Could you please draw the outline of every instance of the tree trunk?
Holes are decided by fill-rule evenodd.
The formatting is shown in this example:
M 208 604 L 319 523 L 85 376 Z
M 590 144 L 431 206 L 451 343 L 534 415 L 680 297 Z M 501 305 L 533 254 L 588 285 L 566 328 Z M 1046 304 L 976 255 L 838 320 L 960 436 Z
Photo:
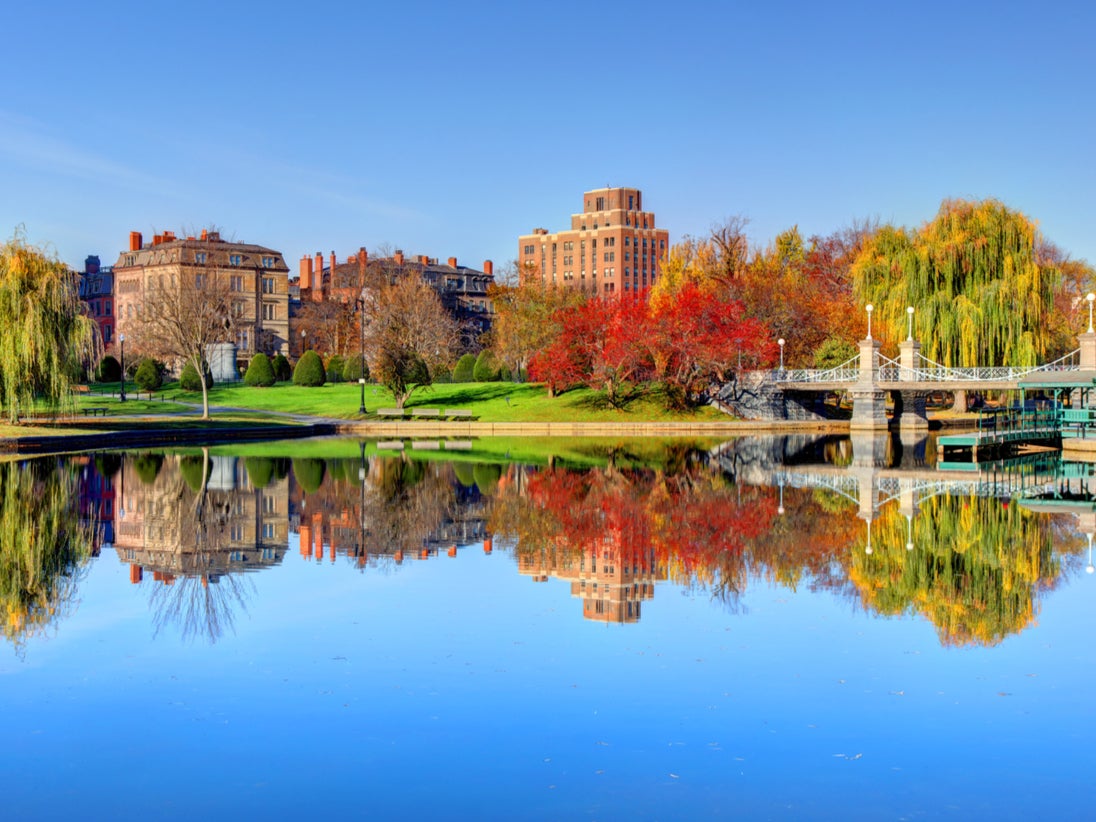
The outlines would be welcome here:
M 955 390 L 953 393 L 953 411 L 957 413 L 966 413 L 968 410 L 968 400 L 966 390 Z

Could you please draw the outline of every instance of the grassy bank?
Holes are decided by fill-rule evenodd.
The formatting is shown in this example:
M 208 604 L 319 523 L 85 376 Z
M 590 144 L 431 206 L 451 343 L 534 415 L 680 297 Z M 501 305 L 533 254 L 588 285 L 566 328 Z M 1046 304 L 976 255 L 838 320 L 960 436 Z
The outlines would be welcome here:
M 690 422 L 727 420 L 726 416 L 711 408 L 677 411 L 667 409 L 660 393 L 654 393 L 637 398 L 621 409 L 611 408 L 599 393 L 579 388 L 551 399 L 541 384 L 468 383 L 438 385 L 413 395 L 406 407 L 458 408 L 469 411 L 483 422 Z M 254 388 L 242 384 L 216 385 L 208 392 L 211 406 L 245 409 L 259 413 L 300 414 L 333 419 L 359 420 L 360 386 L 354 383 L 328 384 L 310 389 L 283 382 L 268 388 Z M 187 405 L 201 404 L 201 392 L 183 392 L 171 383 L 153 401 L 130 399 L 121 404 L 115 396 L 84 395 L 79 400 L 81 407 L 107 407 L 111 415 L 139 416 L 187 412 Z M 380 386 L 366 385 L 365 405 L 369 413 L 363 419 L 376 418 L 376 409 L 396 407 L 392 394 Z M 217 418 L 223 418 L 225 412 L 214 412 Z

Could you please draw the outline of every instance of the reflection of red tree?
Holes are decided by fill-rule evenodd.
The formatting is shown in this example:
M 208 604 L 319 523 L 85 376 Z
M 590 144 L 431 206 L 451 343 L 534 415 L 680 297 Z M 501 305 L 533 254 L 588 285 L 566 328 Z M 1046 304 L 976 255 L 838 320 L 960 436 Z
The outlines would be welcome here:
M 669 477 L 659 472 L 643 470 L 568 471 L 550 469 L 530 476 L 525 486 L 525 497 L 543 539 L 533 551 L 518 549 L 523 572 L 538 576 L 549 575 L 579 580 L 575 593 L 587 599 L 587 616 L 628 621 L 638 617 L 638 607 L 628 608 L 628 602 L 653 596 L 653 581 L 669 576 L 685 584 L 702 583 L 738 591 L 744 583 L 747 565 L 743 548 L 771 531 L 777 505 L 769 490 L 752 488 L 742 492 L 706 471 Z M 608 583 L 613 607 L 591 610 L 588 603 L 597 582 L 596 594 L 604 600 Z M 597 576 L 609 572 L 612 579 Z

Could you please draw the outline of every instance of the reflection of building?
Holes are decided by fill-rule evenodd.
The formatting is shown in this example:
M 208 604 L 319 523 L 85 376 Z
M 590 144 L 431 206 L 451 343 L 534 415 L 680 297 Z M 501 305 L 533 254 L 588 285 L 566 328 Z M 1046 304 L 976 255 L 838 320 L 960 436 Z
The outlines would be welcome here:
M 584 546 L 580 551 L 565 547 L 548 554 L 518 553 L 519 572 L 542 582 L 549 577 L 570 580 L 572 596 L 583 599 L 583 615 L 586 619 L 605 622 L 628 623 L 639 621 L 641 601 L 653 599 L 655 583 L 667 580 L 666 569 L 657 561 L 653 547 L 636 550 L 621 547 L 621 533 L 609 532 L 596 544 Z
M 411 493 L 426 492 L 416 499 L 388 499 L 382 486 L 385 460 L 373 458 L 364 474 L 350 461 L 327 461 L 326 479 L 315 491 L 306 493 L 293 475 L 289 494 L 290 530 L 298 532 L 301 557 L 308 559 L 335 561 L 338 555 L 353 557 L 359 566 L 365 566 L 372 557 L 390 557 L 399 562 L 406 558 L 428 559 L 443 551 L 454 557 L 458 548 L 483 543 L 485 552 L 491 552 L 491 536 L 487 529 L 486 504 L 478 489 L 466 487 L 454 481 L 449 470 L 435 463 L 424 467 L 430 473 Z M 333 479 L 337 472 L 348 481 Z M 430 489 L 442 491 L 434 496 Z
M 657 281 L 659 267 L 667 252 L 668 231 L 655 228 L 655 214 L 642 210 L 642 192 L 634 188 L 604 188 L 583 193 L 583 213 L 571 215 L 571 229 L 553 233 L 541 227 L 519 238 L 518 259 L 522 271 L 538 276 L 547 285 L 576 288 L 586 293 L 603 296 L 645 291 Z
M 215 277 L 232 291 L 232 308 L 237 352 L 241 362 L 248 363 L 254 353 L 288 354 L 289 319 L 288 314 L 288 269 L 280 252 L 261 246 L 222 240 L 219 233 L 203 231 L 199 237 L 178 238 L 171 232 L 155 235 L 151 243 L 144 245 L 141 232 L 131 232 L 129 249 L 121 253 L 114 267 L 117 332 L 123 333 L 136 321 L 148 295 L 157 289 L 178 288 L 182 278 Z
M 200 497 L 190 483 L 200 487 L 203 471 L 200 457 L 189 459 L 138 454 L 126 456 L 117 481 L 117 504 L 114 547 L 121 561 L 131 564 L 130 580 L 139 583 L 148 570 L 156 580 L 169 584 L 178 576 L 200 576 L 204 582 L 217 582 L 223 574 L 262 569 L 280 563 L 288 546 L 288 480 L 275 480 L 262 489 L 251 486 L 241 459 L 214 455 L 205 469 L 206 490 Z
M 81 467 L 78 486 L 79 492 L 79 507 L 81 521 L 88 524 L 93 530 L 92 556 L 99 556 L 101 547 L 104 543 L 110 545 L 114 540 L 114 508 L 115 492 L 112 479 L 101 474 L 94 460 L 87 457 L 73 458 Z

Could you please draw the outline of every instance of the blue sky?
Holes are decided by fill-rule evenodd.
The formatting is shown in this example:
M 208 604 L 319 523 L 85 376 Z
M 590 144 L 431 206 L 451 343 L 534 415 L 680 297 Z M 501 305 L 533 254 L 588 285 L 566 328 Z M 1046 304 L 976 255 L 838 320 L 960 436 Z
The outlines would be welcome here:
M 478 265 L 488 257 L 503 266 L 516 255 L 517 237 L 537 226 L 564 229 L 586 189 L 609 185 L 637 186 L 674 241 L 738 213 L 748 218 L 751 240 L 762 244 L 790 225 L 821 235 L 868 217 L 914 227 L 932 218 L 942 199 L 995 197 L 1037 220 L 1046 235 L 1073 256 L 1096 262 L 1096 167 L 1093 162 L 1096 4 L 1003 2 L 831 3 L 364 3 L 223 3 L 43 2 L 9 8 L 0 65 L 7 80 L 0 103 L 0 229 L 6 238 L 22 225 L 28 238 L 77 267 L 92 252 L 113 263 L 132 230 L 177 232 L 214 225 L 236 239 L 282 250 L 294 271 L 301 254 L 386 247 Z

